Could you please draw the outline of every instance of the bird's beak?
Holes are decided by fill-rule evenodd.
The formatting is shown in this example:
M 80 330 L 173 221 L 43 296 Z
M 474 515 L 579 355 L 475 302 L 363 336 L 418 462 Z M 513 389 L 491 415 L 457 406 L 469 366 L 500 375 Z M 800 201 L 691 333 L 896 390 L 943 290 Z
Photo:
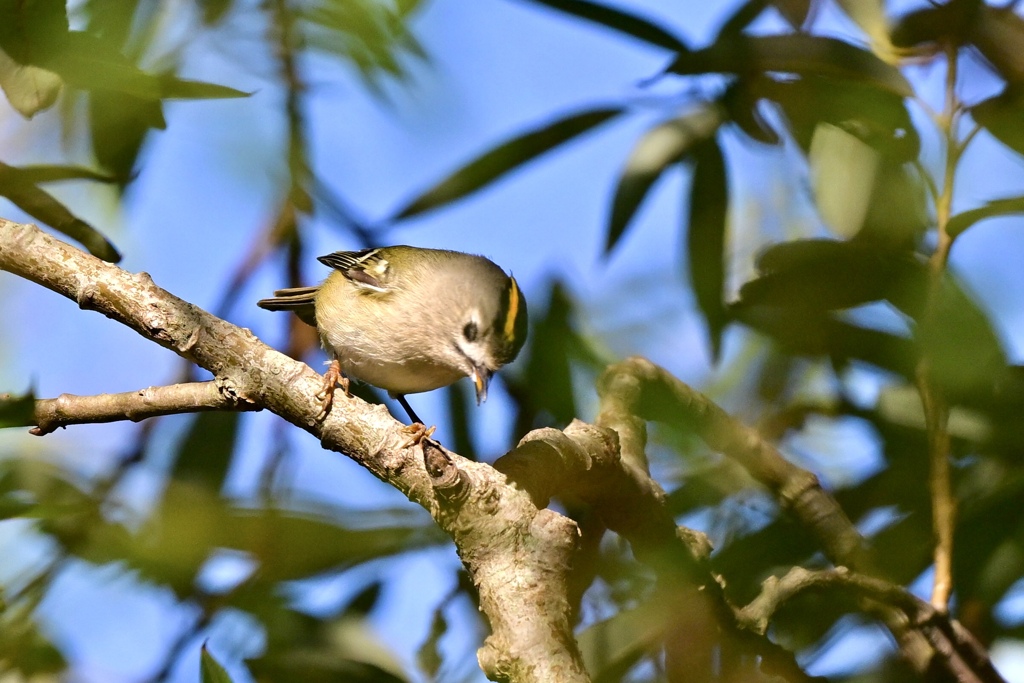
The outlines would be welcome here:
M 490 370 L 485 367 L 478 366 L 474 366 L 473 372 L 471 376 L 475 386 L 478 406 L 487 399 L 487 390 L 492 374 Z

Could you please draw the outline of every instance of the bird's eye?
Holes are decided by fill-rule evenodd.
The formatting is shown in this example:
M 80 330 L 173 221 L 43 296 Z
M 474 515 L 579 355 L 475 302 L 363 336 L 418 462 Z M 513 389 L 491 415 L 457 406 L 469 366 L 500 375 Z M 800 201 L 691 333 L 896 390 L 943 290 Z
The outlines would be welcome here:
M 476 340 L 478 335 L 478 328 L 476 322 L 469 322 L 464 326 L 463 330 L 463 334 L 466 340 L 472 342 Z

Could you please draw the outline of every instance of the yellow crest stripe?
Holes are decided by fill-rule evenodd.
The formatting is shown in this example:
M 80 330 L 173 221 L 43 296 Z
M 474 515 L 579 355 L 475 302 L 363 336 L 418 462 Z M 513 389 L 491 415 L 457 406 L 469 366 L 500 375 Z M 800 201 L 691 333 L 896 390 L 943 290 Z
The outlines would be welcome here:
M 503 332 L 506 339 L 512 339 L 514 334 L 515 326 L 520 300 L 520 295 L 517 283 L 514 277 L 510 277 L 511 283 L 509 294 L 509 304 Z

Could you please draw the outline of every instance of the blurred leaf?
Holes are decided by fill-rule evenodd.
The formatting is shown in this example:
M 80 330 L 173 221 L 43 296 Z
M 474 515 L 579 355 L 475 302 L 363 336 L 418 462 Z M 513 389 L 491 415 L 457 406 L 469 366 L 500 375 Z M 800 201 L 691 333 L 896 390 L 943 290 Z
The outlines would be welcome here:
M 716 105 L 709 105 L 662 123 L 647 131 L 634 147 L 620 176 L 612 205 L 605 250 L 609 252 L 615 248 L 649 189 L 668 167 L 679 161 L 699 142 L 712 136 L 723 121 L 724 112 Z
M 577 347 L 582 343 L 573 326 L 574 305 L 562 284 L 555 281 L 552 285 L 550 297 L 544 316 L 538 319 L 531 331 L 524 375 L 518 382 L 506 377 L 506 384 L 519 406 L 514 433 L 523 434 L 539 426 L 566 425 L 576 416 L 576 403 L 573 389 L 571 359 L 578 356 Z
M 147 100 L 123 93 L 111 91 L 97 91 L 89 95 L 90 130 L 93 150 L 99 164 L 112 173 L 122 188 L 132 180 L 141 148 L 149 131 L 166 127 L 162 102 L 158 100 Z
M 0 428 L 17 427 L 35 424 L 35 399 L 34 392 L 30 391 L 20 396 L 9 394 L 0 394 Z
M 1024 197 L 1015 197 L 992 200 L 980 207 L 962 212 L 953 216 L 947 224 L 947 231 L 951 237 L 956 237 L 979 221 L 989 218 L 1024 213 Z
M 170 74 L 163 74 L 156 77 L 160 83 L 161 98 L 166 99 L 233 99 L 250 97 L 252 93 L 243 91 L 223 85 L 212 83 L 178 78 Z
M 0 496 L 0 521 L 22 516 L 32 512 L 38 503 L 30 496 L 25 495 L 21 492 L 8 492 Z M 2 595 L 0 595 L 0 612 L 2 612 Z
M 625 672 L 645 654 L 657 647 L 672 616 L 667 605 L 659 601 L 648 601 L 636 609 L 622 611 L 583 630 L 577 638 L 586 669 L 591 675 L 595 683 L 611 683 L 621 681 Z
M 981 125 L 998 140 L 1018 153 L 1024 155 L 1024 93 L 1015 87 L 1007 87 L 1001 94 L 985 100 L 969 108 L 969 112 L 976 122 Z
M 888 22 L 885 12 L 885 0 L 835 0 L 840 9 L 859 26 L 870 39 L 872 48 L 875 54 L 888 63 L 897 63 L 897 56 L 890 38 Z
M 396 219 L 407 218 L 444 205 L 461 198 L 487 185 L 507 173 L 543 154 L 579 136 L 622 112 L 621 107 L 606 107 L 579 112 L 557 119 L 553 122 L 519 135 L 478 157 L 411 201 L 395 215 Z
M 204 643 L 201 649 L 201 659 L 200 666 L 202 683 L 232 683 L 231 679 L 226 671 L 214 657 L 212 656 Z
M 898 69 L 882 61 L 871 53 L 834 38 L 801 34 L 760 36 L 733 36 L 700 50 L 681 55 L 667 68 L 669 72 L 686 75 L 710 73 L 747 74 L 773 72 L 823 76 L 861 82 L 906 98 L 913 95 L 913 88 Z
M 1024 52 L 1020 49 L 1024 41 L 1024 20 L 1010 7 L 994 7 L 984 3 L 979 3 L 978 13 L 971 27 L 970 40 L 977 49 L 1002 77 L 1011 83 L 1024 83 Z
M 720 28 L 717 35 L 716 42 L 722 39 L 740 36 L 745 29 L 759 17 L 770 4 L 770 0 L 746 0 L 740 3 L 732 13 L 725 21 Z
M 220 490 L 229 467 L 236 443 L 240 418 L 240 413 L 232 411 L 211 411 L 199 413 L 191 419 L 191 424 L 174 453 L 172 475 L 175 479 L 196 483 L 215 492 Z
M 82 244 L 95 256 L 107 261 L 116 262 L 120 260 L 120 255 L 112 244 L 105 237 L 89 224 L 73 215 L 66 207 L 49 194 L 31 182 L 27 181 L 19 169 L 0 163 L 0 195 L 4 196 L 28 214 Z
M 3 0 L 0 4 L 0 48 L 16 62 L 23 65 L 38 64 L 54 52 L 68 33 L 68 21 L 65 0 Z
M 88 168 L 76 166 L 48 165 L 41 165 L 14 167 L 7 167 L 6 172 L 15 174 L 20 181 L 34 184 L 55 182 L 81 179 L 107 183 L 115 182 L 115 178 L 109 175 Z
M 857 238 L 889 249 L 909 251 L 913 249 L 927 230 L 934 225 L 934 219 L 930 211 L 931 202 L 927 187 L 917 165 L 901 162 L 888 156 L 883 156 L 876 173 L 870 204 Z
M 439 674 L 443 661 L 440 649 L 440 640 L 448 632 L 448 624 L 443 612 L 445 604 L 443 601 L 434 611 L 430 630 L 426 639 L 417 651 L 417 662 L 421 670 L 426 673 L 430 680 L 435 680 Z
M 44 634 L 29 614 L 22 610 L 0 611 L 0 662 L 4 663 L 5 679 L 16 681 L 38 681 L 58 680 L 57 675 L 66 671 L 68 664 L 61 652 Z M 23 677 L 18 676 L 11 671 L 21 672 Z
M 782 243 L 765 250 L 758 261 L 760 277 L 743 285 L 740 292 L 740 304 L 758 306 L 778 306 L 799 309 L 831 310 L 848 308 L 883 299 L 896 299 L 905 306 L 920 305 L 926 272 L 924 265 L 908 254 L 892 251 L 861 243 L 813 239 L 807 239 Z
M 814 4 L 814 0 L 772 0 L 771 3 L 787 22 L 795 29 L 800 29 L 807 25 Z
M 231 0 L 200 0 L 200 4 L 202 11 L 203 23 L 208 26 L 214 25 L 220 22 L 224 17 L 232 4 Z
M 738 79 L 727 91 L 720 101 L 728 113 L 729 120 L 737 126 L 749 137 L 759 142 L 773 146 L 781 144 L 781 138 L 772 125 L 768 123 L 760 112 L 758 99 L 748 86 L 746 79 Z
M 872 148 L 844 130 L 828 123 L 822 123 L 817 126 L 811 142 L 808 157 L 811 185 L 818 211 L 826 225 L 839 237 L 851 238 L 860 231 L 869 208 L 880 162 L 880 155 Z
M 728 322 L 728 314 L 724 304 L 725 288 L 725 250 L 729 197 L 725 163 L 722 152 L 715 139 L 711 138 L 697 145 L 693 150 L 694 168 L 690 194 L 687 248 L 690 281 L 699 307 L 707 322 L 713 361 L 717 361 L 720 356 L 722 330 Z
M 0 85 L 12 106 L 23 116 L 30 119 L 37 113 L 51 107 L 58 97 L 62 84 L 60 77 L 51 71 L 37 66 L 19 64 L 9 57 L 4 51 L 0 49 Z
M 795 139 L 805 151 L 809 150 L 813 137 L 822 123 L 830 124 L 859 139 L 884 155 L 899 161 L 914 161 L 920 152 L 920 139 L 902 97 L 891 92 L 866 84 L 811 75 L 797 79 L 785 81 L 769 78 L 752 79 L 748 87 L 754 96 L 776 102 L 781 107 Z
M 379 580 L 374 580 L 350 599 L 342 611 L 344 614 L 364 617 L 370 614 L 377 605 L 382 591 L 382 582 Z
M 684 42 L 663 28 L 650 21 L 624 11 L 586 0 L 533 0 L 531 1 L 588 21 L 594 22 L 626 34 L 645 42 L 677 52 L 685 52 L 689 49 Z
M 977 20 L 983 4 L 982 0 L 950 0 L 950 1 L 911 11 L 896 20 L 891 31 L 891 38 L 894 45 L 903 48 L 924 48 L 932 52 L 938 52 L 943 44 L 958 46 L 968 41 L 971 30 Z

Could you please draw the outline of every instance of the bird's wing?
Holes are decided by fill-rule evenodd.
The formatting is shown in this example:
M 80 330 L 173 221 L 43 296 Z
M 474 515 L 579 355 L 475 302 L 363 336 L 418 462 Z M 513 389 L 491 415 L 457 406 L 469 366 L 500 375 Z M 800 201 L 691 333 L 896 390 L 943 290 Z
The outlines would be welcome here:
M 345 277 L 360 287 L 377 292 L 387 291 L 388 279 L 390 265 L 388 261 L 382 254 L 382 248 L 375 248 L 358 251 L 338 251 L 324 256 L 318 257 L 318 261 L 341 272 Z

